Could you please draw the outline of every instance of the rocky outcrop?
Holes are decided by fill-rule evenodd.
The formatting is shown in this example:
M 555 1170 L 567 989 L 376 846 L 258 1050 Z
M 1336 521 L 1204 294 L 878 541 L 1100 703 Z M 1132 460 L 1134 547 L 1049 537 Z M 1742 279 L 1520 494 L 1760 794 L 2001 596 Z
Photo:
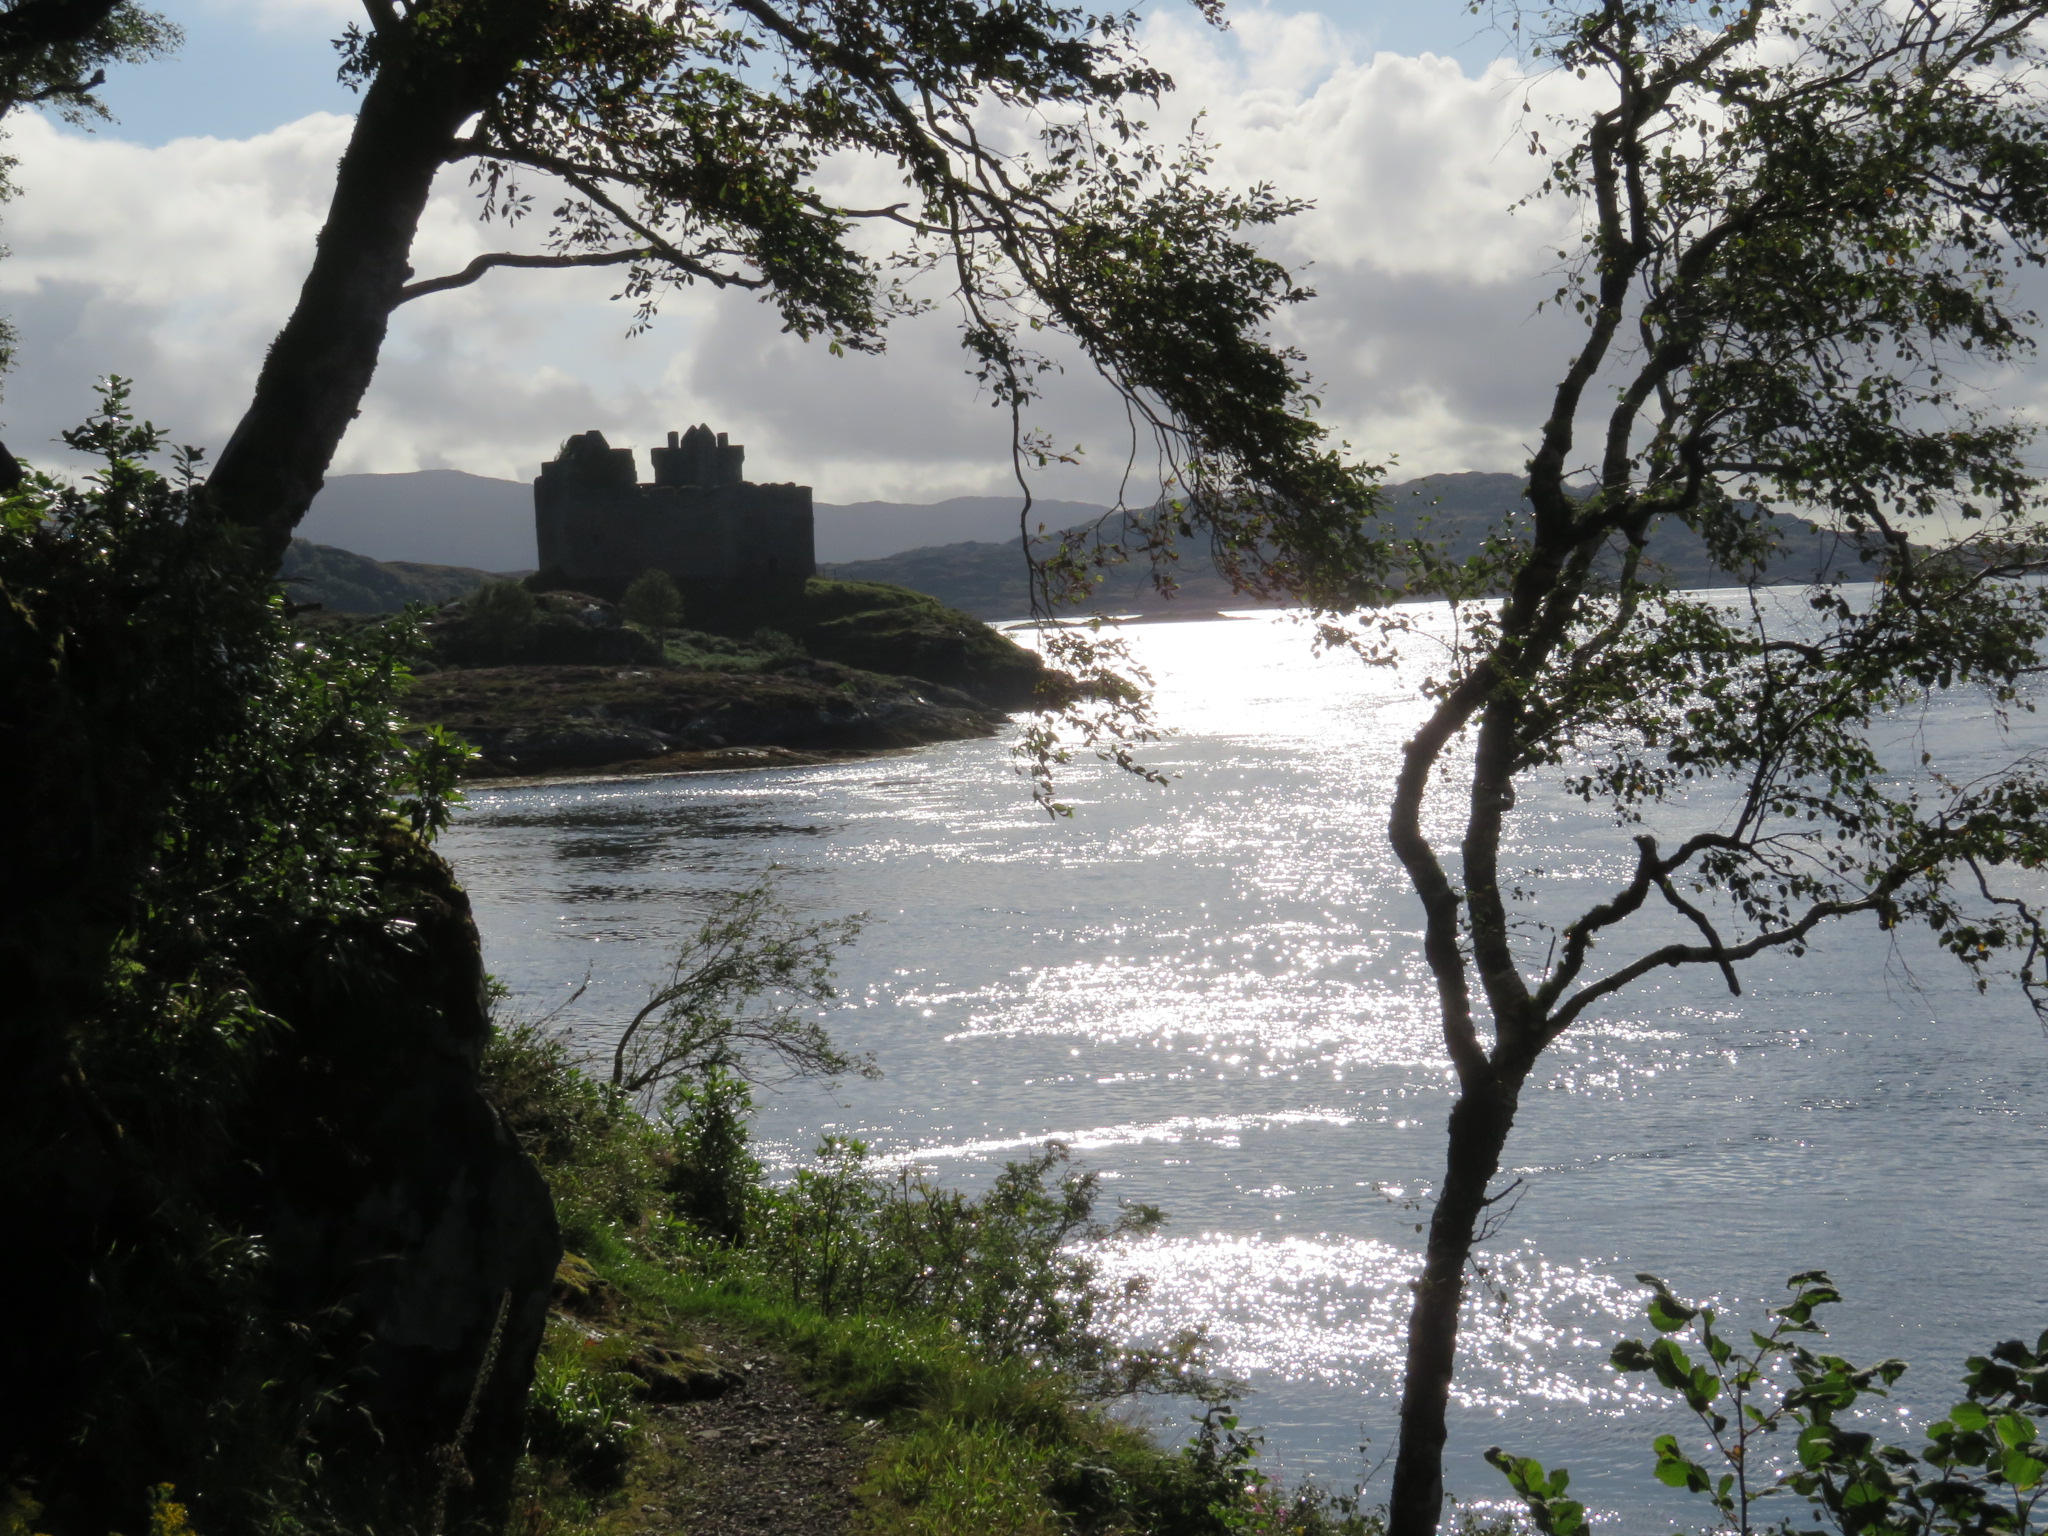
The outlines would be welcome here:
M 224 1192 L 249 1229 L 263 1233 L 275 1311 L 317 1328 L 345 1396 L 319 1437 L 339 1512 L 366 1525 L 437 1523 L 446 1532 L 500 1527 L 523 1437 L 524 1402 L 561 1248 L 546 1184 L 481 1094 L 480 1061 L 490 1030 L 480 949 L 466 898 L 439 857 L 395 828 L 381 851 L 385 892 L 397 902 L 380 943 L 332 946 L 309 934 L 279 953 L 284 963 L 258 980 L 268 1006 L 293 1026 L 262 1066 L 235 1139 L 246 1171 Z
M 508 622 L 502 614 L 491 623 L 474 614 L 475 599 L 448 605 L 424 627 L 436 663 L 449 667 L 635 665 L 662 665 L 662 647 L 648 635 L 625 624 L 614 604 L 587 594 L 564 591 L 525 596 L 530 610 Z
M 407 703 L 416 721 L 443 725 L 479 748 L 483 773 L 535 773 L 590 770 L 677 753 L 752 747 L 834 751 L 883 749 L 988 735 L 1000 728 L 1005 715 L 955 691 L 905 678 L 885 678 L 824 662 L 795 657 L 770 672 L 746 673 L 556 667 L 449 670 L 422 678 Z
M 882 674 L 913 678 L 964 693 L 986 706 L 1007 711 L 1045 707 L 1070 681 L 1048 670 L 1039 656 L 972 617 L 919 592 L 877 583 L 811 579 L 800 593 L 780 595 L 771 604 L 747 592 L 727 594 L 720 602 L 700 601 L 692 608 L 690 622 L 736 636 L 764 625 L 790 634 L 811 656 Z

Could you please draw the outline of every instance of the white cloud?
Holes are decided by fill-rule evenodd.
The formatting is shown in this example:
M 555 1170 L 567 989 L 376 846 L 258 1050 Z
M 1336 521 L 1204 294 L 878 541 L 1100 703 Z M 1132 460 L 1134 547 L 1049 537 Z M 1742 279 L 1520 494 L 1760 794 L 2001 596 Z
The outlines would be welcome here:
M 1525 84 L 1504 64 L 1473 76 L 1445 57 L 1356 53 L 1325 18 L 1252 10 L 1223 35 L 1171 16 L 1148 24 L 1146 45 L 1180 82 L 1158 119 L 1186 123 L 1202 109 L 1226 180 L 1270 180 L 1318 205 L 1275 237 L 1322 295 L 1287 316 L 1286 333 L 1309 357 L 1331 426 L 1367 458 L 1398 457 L 1401 472 L 1517 468 L 1547 409 L 1549 386 L 1578 337 L 1570 319 L 1534 312 L 1567 229 L 1568 210 L 1545 204 L 1509 214 L 1542 170 L 1523 148 Z M 775 313 L 746 296 L 695 289 L 671 304 L 651 334 L 626 340 L 627 306 L 610 302 L 616 274 L 502 273 L 400 311 L 376 381 L 335 466 L 339 472 L 445 467 L 523 479 L 566 433 L 598 426 L 617 442 L 646 445 L 667 428 L 707 419 L 747 443 L 756 476 L 811 482 L 824 500 L 925 499 L 1008 487 L 1006 423 L 969 379 L 948 315 L 901 326 L 887 356 L 834 358 L 781 332 Z M 319 114 L 245 140 L 179 139 L 154 149 L 23 120 L 13 134 L 24 194 L 6 209 L 0 302 L 24 333 L 20 359 L 0 410 L 11 446 L 31 457 L 86 410 L 92 376 L 113 370 L 138 377 L 138 401 L 182 441 L 220 444 L 241 411 L 262 352 L 296 296 L 349 124 Z M 1089 451 L 1083 468 L 1053 476 L 1044 493 L 1079 498 L 1111 495 L 1128 446 L 1121 410 L 1083 368 L 1056 379 L 1032 423 Z M 462 177 L 438 189 L 416 243 L 422 273 L 451 270 L 504 235 L 478 229 Z M 887 196 L 871 168 L 852 167 L 863 198 Z
M 105 136 L 61 132 L 39 117 L 19 118 L 10 135 L 23 193 L 7 210 L 4 229 L 12 255 L 0 264 L 0 299 L 23 333 L 17 373 L 6 381 L 5 419 L 16 446 L 33 458 L 56 430 L 77 420 L 89 403 L 92 378 L 113 371 L 138 377 L 147 410 L 186 441 L 220 441 L 235 417 L 264 348 L 285 316 L 325 208 L 328 178 L 348 131 L 347 119 L 316 114 L 252 140 L 184 139 L 154 150 Z

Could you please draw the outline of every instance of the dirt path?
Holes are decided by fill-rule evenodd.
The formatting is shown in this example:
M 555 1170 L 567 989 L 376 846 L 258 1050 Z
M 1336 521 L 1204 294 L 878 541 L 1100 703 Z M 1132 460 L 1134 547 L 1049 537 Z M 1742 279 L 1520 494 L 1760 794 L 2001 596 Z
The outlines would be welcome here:
M 749 1536 L 770 1532 L 801 1536 L 846 1536 L 857 1501 L 854 1487 L 866 1458 L 854 1426 L 841 1414 L 816 1404 L 802 1389 L 793 1371 L 780 1358 L 745 1336 L 701 1320 L 690 1327 L 700 1344 L 739 1376 L 739 1383 L 715 1398 L 650 1407 L 646 1432 L 659 1443 L 648 1458 L 651 1480 L 639 1487 L 633 1529 L 670 1536 Z

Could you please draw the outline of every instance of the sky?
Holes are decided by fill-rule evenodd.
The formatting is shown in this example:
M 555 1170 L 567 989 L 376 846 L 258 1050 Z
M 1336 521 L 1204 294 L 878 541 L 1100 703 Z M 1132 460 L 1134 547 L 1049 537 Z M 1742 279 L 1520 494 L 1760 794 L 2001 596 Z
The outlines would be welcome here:
M 1316 205 L 1272 237 L 1274 254 L 1304 267 L 1318 298 L 1289 312 L 1283 335 L 1306 355 L 1329 427 L 1360 456 L 1409 474 L 1519 469 L 1576 334 L 1573 322 L 1539 308 L 1570 230 L 1567 210 L 1547 203 L 1509 212 L 1542 176 L 1520 141 L 1529 86 L 1504 36 L 1456 0 L 1336 0 L 1233 5 L 1227 33 L 1205 27 L 1191 8 L 1147 0 L 1144 47 L 1178 82 L 1154 122 L 1177 129 L 1201 116 L 1227 182 L 1267 181 Z M 61 462 L 52 440 L 91 408 L 93 379 L 110 371 L 135 378 L 137 405 L 182 443 L 220 444 L 240 415 L 263 350 L 288 313 L 312 250 L 355 99 L 335 82 L 332 39 L 354 14 L 352 0 L 168 0 L 186 40 L 175 58 L 116 70 L 102 94 L 117 119 L 88 133 L 23 113 L 8 126 L 20 195 L 0 211 L 0 307 L 21 333 L 17 364 L 0 397 L 0 434 L 22 458 Z M 647 447 L 668 430 L 704 420 L 747 445 L 750 478 L 811 483 L 822 501 L 927 500 L 1008 490 L 1007 424 L 975 386 L 944 313 L 899 326 L 883 358 L 841 357 L 794 339 L 751 297 L 691 290 L 634 338 L 610 274 L 510 272 L 402 308 L 361 416 L 340 449 L 336 473 L 448 468 L 524 480 L 567 434 L 597 427 L 614 443 Z M 1031 421 L 1081 460 L 1041 481 L 1041 494 L 1108 500 L 1128 457 L 1121 410 L 1081 364 L 1055 378 Z M 476 223 L 461 172 L 438 186 L 414 249 L 419 273 L 450 271 L 495 243 Z

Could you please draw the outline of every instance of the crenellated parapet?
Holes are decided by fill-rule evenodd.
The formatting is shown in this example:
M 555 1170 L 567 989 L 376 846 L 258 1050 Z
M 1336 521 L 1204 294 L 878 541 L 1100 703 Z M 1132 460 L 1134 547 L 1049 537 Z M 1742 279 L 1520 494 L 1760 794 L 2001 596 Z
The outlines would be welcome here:
M 632 448 L 612 448 L 597 430 L 571 436 L 534 483 L 537 540 L 542 571 L 558 579 L 599 592 L 618 589 L 648 569 L 666 570 L 684 589 L 757 589 L 797 585 L 815 573 L 812 492 L 806 485 L 750 483 L 743 478 L 744 448 L 702 424 L 667 436 L 667 445 L 651 450 L 653 482 L 640 483 Z

